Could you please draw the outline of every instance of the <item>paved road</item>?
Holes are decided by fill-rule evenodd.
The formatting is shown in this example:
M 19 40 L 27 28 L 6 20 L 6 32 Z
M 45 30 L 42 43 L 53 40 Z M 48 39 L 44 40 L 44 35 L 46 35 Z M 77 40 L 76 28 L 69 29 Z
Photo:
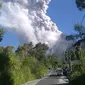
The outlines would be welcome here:
M 39 81 L 36 85 L 68 85 L 68 79 L 64 76 L 59 76 L 55 75 L 57 74 L 54 70 L 50 76 Z

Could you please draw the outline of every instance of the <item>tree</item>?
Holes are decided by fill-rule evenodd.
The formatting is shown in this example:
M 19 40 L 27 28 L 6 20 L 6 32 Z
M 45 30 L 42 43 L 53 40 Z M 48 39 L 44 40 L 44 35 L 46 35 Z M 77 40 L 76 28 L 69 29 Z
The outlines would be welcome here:
M 76 24 L 74 27 L 74 30 L 77 32 L 74 34 L 70 35 L 65 38 L 68 40 L 75 40 L 75 42 L 72 47 L 74 49 L 73 53 L 76 55 L 72 55 L 76 57 L 77 58 L 75 59 L 80 61 L 78 62 L 77 63 L 72 65 L 72 71 L 69 76 L 70 77 L 68 77 L 72 85 L 80 85 L 81 83 L 81 85 L 85 84 L 84 80 L 85 82 L 85 75 L 82 74 L 85 74 L 85 49 L 84 51 L 85 47 L 85 28 L 82 24 L 83 21 L 85 17 L 85 14 L 80 24 Z M 76 0 L 76 4 L 77 8 L 81 11 L 85 9 L 85 0 Z M 83 44 L 83 48 L 82 46 Z M 71 54 L 71 51 L 70 52 Z
M 32 43 L 28 43 L 30 44 L 25 44 L 22 46 L 18 46 L 17 51 L 16 49 L 16 53 L 22 56 L 23 57 L 28 56 L 32 56 L 33 52 L 33 47 Z
M 74 46 L 78 45 L 76 46 L 80 46 L 81 42 L 85 42 L 85 27 L 81 24 L 83 23 L 79 24 L 75 24 L 74 26 L 74 30 L 78 33 L 76 34 L 67 36 L 66 39 L 69 40 L 76 40 L 76 44 L 75 42 Z M 78 9 L 81 10 L 85 9 L 85 0 L 76 0 L 76 4 Z M 82 21 L 83 21 L 85 16 L 84 16 Z
M 35 44 L 37 45 L 33 48 L 34 50 L 34 56 L 39 60 L 41 60 L 44 56 L 45 58 L 46 51 L 48 50 L 48 46 L 45 44 L 37 43 L 39 44 Z
M 48 48 L 48 46 L 44 44 L 39 43 L 34 46 L 33 47 L 32 43 L 28 43 L 30 44 L 24 44 L 23 46 L 19 46 L 16 51 L 16 53 L 23 57 L 29 56 L 33 56 L 37 58 L 39 60 L 43 59 L 45 56 L 46 52 Z
M 48 56 L 48 59 L 46 60 L 50 61 L 48 63 L 50 64 L 52 68 L 56 68 L 58 65 L 58 61 L 56 56 Z
M 85 9 L 85 0 L 76 0 L 76 4 L 78 9 L 81 10 Z
M 66 40 L 74 40 L 75 42 L 73 45 L 74 49 L 75 47 L 75 52 L 77 59 L 80 59 L 80 50 L 81 46 L 82 48 L 85 48 L 85 46 L 84 44 L 83 47 L 82 47 L 83 46 L 81 45 L 85 43 L 85 26 L 82 25 L 82 23 L 85 17 L 85 14 L 82 20 L 81 24 L 76 24 L 74 25 L 74 29 L 76 33 L 71 35 L 66 36 Z M 85 0 L 76 0 L 77 9 L 78 8 L 80 9 L 78 10 L 82 10 L 85 9 Z
M 4 50 L 3 52 L 7 55 L 9 55 L 13 53 L 14 51 L 14 47 L 12 46 L 7 46 Z
M 4 33 L 4 30 L 2 29 L 0 29 L 0 43 L 2 41 Z M 2 7 L 2 3 L 0 3 L 0 9 Z
M 4 50 L 4 47 L 2 46 L 0 46 L 0 52 L 1 54 Z
M 2 41 L 4 33 L 4 30 L 2 29 L 0 29 L 0 43 Z
M 82 25 L 76 24 L 75 26 L 74 24 L 74 29 L 76 32 L 76 34 L 66 36 L 66 40 L 75 40 L 77 42 L 72 46 L 76 47 L 74 46 L 80 46 L 82 42 L 85 42 L 85 27 Z
M 75 42 L 69 52 L 69 55 L 67 56 L 67 58 L 69 60 L 72 59 L 74 56 L 75 60 L 80 60 L 82 56 L 82 52 L 81 52 L 82 44 L 85 43 L 85 27 L 82 25 L 77 24 L 74 26 L 74 29 L 76 32 L 75 34 L 66 36 L 66 40 L 75 40 Z M 73 52 L 71 51 L 73 49 L 75 50 Z M 69 56 L 72 57 L 69 59 Z M 85 46 L 83 45 L 84 48 L 85 48 Z M 73 60 L 74 60 L 74 59 Z

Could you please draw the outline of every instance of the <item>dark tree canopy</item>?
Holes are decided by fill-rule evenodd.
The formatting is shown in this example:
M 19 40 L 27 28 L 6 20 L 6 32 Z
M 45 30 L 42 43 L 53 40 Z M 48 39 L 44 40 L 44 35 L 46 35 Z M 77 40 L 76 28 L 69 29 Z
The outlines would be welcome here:
M 2 29 L 0 29 L 0 43 L 2 41 L 4 33 L 4 30 Z
M 83 42 L 85 42 L 85 27 L 82 25 L 76 24 L 75 26 L 74 24 L 74 29 L 76 33 L 71 35 L 66 36 L 66 40 L 75 40 L 77 42 L 73 45 L 76 46 L 81 46 L 79 45 Z
M 85 0 L 76 0 L 76 4 L 78 9 L 81 10 L 85 9 Z

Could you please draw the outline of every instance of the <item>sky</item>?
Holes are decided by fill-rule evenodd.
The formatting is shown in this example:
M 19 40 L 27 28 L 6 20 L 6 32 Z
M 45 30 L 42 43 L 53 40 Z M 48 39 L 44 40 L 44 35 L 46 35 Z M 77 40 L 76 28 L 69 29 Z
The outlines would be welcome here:
M 55 22 L 59 29 L 61 31 L 66 34 L 70 34 L 75 32 L 74 31 L 73 28 L 74 24 L 79 23 L 79 25 L 81 21 L 84 14 L 84 12 L 79 11 L 77 7 L 76 8 L 75 0 L 52 0 L 52 1 L 49 6 L 48 13 L 47 12 L 48 16 L 50 16 L 53 22 Z
M 76 0 L 52 0 L 50 4 L 49 3 L 49 7 L 47 11 L 47 15 L 51 17 L 52 21 L 55 22 L 59 29 L 61 31 L 65 34 L 70 34 L 74 33 L 73 26 L 75 25 L 73 24 L 80 23 L 84 14 L 84 12 L 79 11 L 76 6 L 75 1 Z M 6 30 L 3 38 L 3 40 L 4 41 L 0 42 L 0 46 L 6 46 L 10 45 L 15 46 L 15 48 L 19 45 L 17 35 L 13 32 L 8 32 Z M 84 21 L 83 24 L 85 23 Z

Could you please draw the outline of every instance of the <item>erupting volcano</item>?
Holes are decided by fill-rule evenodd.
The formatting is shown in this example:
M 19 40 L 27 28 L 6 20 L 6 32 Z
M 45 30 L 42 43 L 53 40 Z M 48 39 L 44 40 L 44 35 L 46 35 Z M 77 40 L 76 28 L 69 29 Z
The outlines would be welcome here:
M 15 31 L 17 34 L 19 38 L 20 42 L 27 43 L 32 42 L 35 46 L 35 44 L 40 42 L 42 43 L 46 43 L 49 47 L 49 49 L 51 54 L 57 54 L 57 55 L 62 53 L 63 52 L 64 52 L 67 47 L 69 43 L 65 40 L 65 36 L 62 32 L 58 30 L 58 28 L 54 22 L 53 23 L 49 16 L 46 15 L 46 12 L 48 8 L 48 4 L 49 4 L 51 0 L 1 0 L 2 4 L 2 8 L 0 10 L 1 13 L 0 18 L 0 27 L 2 27 L 7 30 L 7 29 L 11 31 Z

